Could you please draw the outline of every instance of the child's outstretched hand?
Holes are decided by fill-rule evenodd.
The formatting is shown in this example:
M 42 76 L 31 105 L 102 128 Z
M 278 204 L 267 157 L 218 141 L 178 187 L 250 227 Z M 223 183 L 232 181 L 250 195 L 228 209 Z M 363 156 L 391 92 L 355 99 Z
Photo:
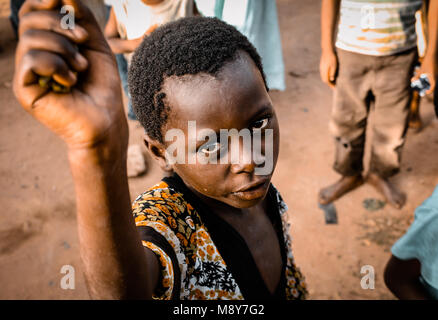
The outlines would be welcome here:
M 27 0 L 20 12 L 20 39 L 17 49 L 13 90 L 22 106 L 39 121 L 66 141 L 69 149 L 69 160 L 75 186 L 78 230 L 82 261 L 91 297 L 116 299 L 123 298 L 150 298 L 159 274 L 158 261 L 153 252 L 143 247 L 132 216 L 126 169 L 126 155 L 128 136 L 128 129 L 122 103 L 120 82 L 114 57 L 92 14 L 80 1 L 68 0 Z M 71 30 L 62 28 L 62 16 L 60 12 L 62 5 L 71 5 L 75 15 L 75 27 Z M 71 88 L 63 93 L 54 92 L 46 83 L 54 83 Z
M 128 136 L 126 120 L 124 115 L 119 77 L 115 60 L 100 29 L 91 12 L 80 1 L 68 0 L 27 0 L 20 11 L 19 41 L 16 53 L 16 65 L 13 85 L 14 93 L 23 107 L 39 121 L 66 141 L 69 149 L 88 148 L 107 142 L 112 138 L 117 137 L 118 143 L 126 141 Z M 73 29 L 63 28 L 61 7 L 69 4 L 74 10 L 74 25 Z M 71 89 L 66 93 L 54 93 L 50 86 L 44 86 L 42 79 L 49 79 Z

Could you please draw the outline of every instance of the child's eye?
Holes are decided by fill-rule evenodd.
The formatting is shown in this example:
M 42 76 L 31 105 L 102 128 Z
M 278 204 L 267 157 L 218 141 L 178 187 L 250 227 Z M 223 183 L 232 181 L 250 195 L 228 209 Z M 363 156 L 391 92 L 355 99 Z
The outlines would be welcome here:
M 257 130 L 261 130 L 265 128 L 268 124 L 269 122 L 269 118 L 266 118 L 256 121 L 252 127 L 252 129 L 253 131 Z
M 199 152 L 201 152 L 207 155 L 215 153 L 219 151 L 221 147 L 220 143 L 218 142 L 217 142 L 204 146 L 202 146 L 199 150 Z

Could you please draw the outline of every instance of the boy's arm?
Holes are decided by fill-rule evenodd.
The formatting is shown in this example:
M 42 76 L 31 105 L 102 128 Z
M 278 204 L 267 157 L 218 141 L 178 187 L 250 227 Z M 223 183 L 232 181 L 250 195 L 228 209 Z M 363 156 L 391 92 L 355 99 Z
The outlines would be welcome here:
M 426 300 L 431 298 L 424 287 L 419 280 L 421 273 L 421 264 L 417 259 L 405 260 L 401 260 L 392 255 L 385 269 L 384 276 L 385 284 L 396 297 L 402 300 Z
M 322 81 L 331 87 L 335 87 L 336 74 L 338 66 L 334 43 L 334 35 L 336 27 L 336 24 L 339 12 L 340 0 L 322 0 L 321 15 L 321 45 L 322 53 L 320 63 L 320 74 Z
M 125 40 L 120 38 L 117 27 L 117 21 L 115 13 L 113 8 L 111 8 L 110 15 L 104 31 L 106 37 L 109 45 L 114 54 L 118 54 L 127 53 L 133 52 L 140 44 L 143 38 L 141 37 L 136 39 L 130 40 Z
M 193 6 L 193 16 L 201 16 L 201 14 L 198 9 L 196 3 L 196 1 L 194 1 Z
M 425 56 L 419 71 L 413 79 L 418 79 L 421 74 L 428 74 L 431 85 L 431 89 L 427 91 L 427 94 L 433 93 L 436 83 L 438 76 L 438 1 L 434 0 L 429 1 L 427 22 L 428 26 L 427 25 L 428 44 L 426 50 Z
M 128 129 L 124 112 L 116 62 L 92 14 L 81 2 L 72 0 L 27 0 L 20 12 L 20 40 L 17 47 L 13 91 L 25 110 L 65 141 L 67 145 L 70 165 L 75 184 L 78 228 L 81 256 L 84 265 L 88 288 L 92 298 L 118 299 L 123 298 L 151 298 L 159 276 L 158 260 L 153 252 L 143 247 L 132 216 L 126 170 L 126 153 L 128 137 Z M 60 7 L 67 4 L 75 8 L 75 28 L 71 30 L 61 27 Z M 41 76 L 50 77 L 63 85 L 71 88 L 69 93 L 55 93 L 38 81 Z

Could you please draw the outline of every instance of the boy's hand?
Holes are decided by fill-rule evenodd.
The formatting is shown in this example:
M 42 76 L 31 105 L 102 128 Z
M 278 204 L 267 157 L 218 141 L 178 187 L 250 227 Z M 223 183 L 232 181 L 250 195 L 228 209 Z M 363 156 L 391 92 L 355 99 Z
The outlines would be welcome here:
M 134 52 L 140 45 L 144 39 L 144 38 L 148 36 L 159 26 L 158 24 L 154 24 L 146 30 L 146 32 L 140 37 L 136 39 L 128 40 L 124 40 L 128 43 L 129 49 L 130 47 L 129 52 Z
M 330 51 L 323 51 L 320 62 L 320 76 L 323 82 L 330 86 L 332 88 L 336 87 L 335 86 L 336 78 L 338 66 L 338 61 L 335 52 L 328 50 Z
M 423 61 L 420 67 L 413 77 L 412 76 L 411 82 L 419 79 L 422 74 L 426 74 L 428 77 L 430 84 L 430 89 L 426 91 L 427 96 L 428 95 L 433 93 L 435 88 L 436 82 L 435 78 L 438 78 L 438 64 L 434 59 L 432 55 L 432 58 L 426 56 Z
M 90 148 L 118 140 L 117 144 L 125 145 L 128 137 L 127 125 L 122 102 L 120 84 L 115 60 L 99 27 L 92 14 L 80 1 L 68 0 L 27 0 L 20 11 L 20 40 L 17 47 L 13 88 L 15 95 L 23 107 L 39 121 L 67 142 L 69 149 Z M 72 30 L 62 28 L 60 10 L 63 5 L 69 5 L 74 8 L 75 26 Z M 50 77 L 57 82 L 72 89 L 68 93 L 56 93 L 39 85 L 39 77 Z
M 150 26 L 146 31 L 144 35 L 145 36 L 143 37 L 148 36 L 160 26 L 157 24 L 153 24 L 155 25 Z

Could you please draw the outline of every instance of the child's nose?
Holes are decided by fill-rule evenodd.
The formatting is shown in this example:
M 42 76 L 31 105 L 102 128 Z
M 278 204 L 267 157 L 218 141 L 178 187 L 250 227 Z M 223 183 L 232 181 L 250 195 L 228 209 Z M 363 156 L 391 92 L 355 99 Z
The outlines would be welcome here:
M 255 169 L 256 166 L 254 162 L 251 161 L 250 163 L 243 163 L 233 164 L 231 165 L 231 169 L 232 173 L 236 173 L 235 174 L 244 172 L 249 173 L 253 173 Z
M 236 162 L 232 162 L 231 169 L 232 173 L 240 173 L 242 172 L 253 173 L 256 167 L 257 166 L 254 158 L 253 157 L 252 148 L 251 143 L 243 143 L 243 141 L 240 141 L 239 146 L 239 152 L 238 161 Z

